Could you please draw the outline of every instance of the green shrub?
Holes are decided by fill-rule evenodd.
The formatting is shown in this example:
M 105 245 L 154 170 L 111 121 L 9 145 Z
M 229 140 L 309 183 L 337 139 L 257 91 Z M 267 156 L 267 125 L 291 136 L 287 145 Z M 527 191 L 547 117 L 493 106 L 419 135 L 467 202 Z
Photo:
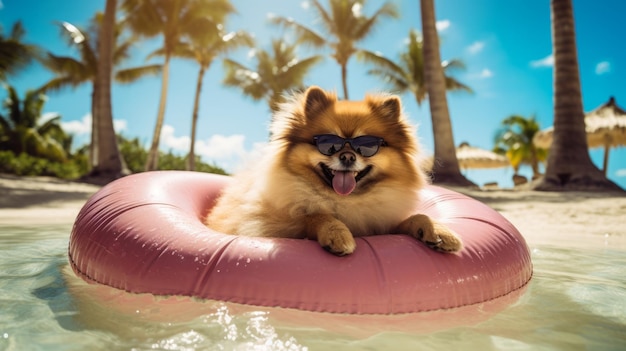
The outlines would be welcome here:
M 87 169 L 87 161 L 85 157 L 81 155 L 76 156 L 70 160 L 63 162 L 57 162 L 37 157 L 31 156 L 25 153 L 17 155 L 10 151 L 0 151 L 0 172 L 9 173 L 21 176 L 49 176 L 67 179 L 75 179 L 86 173 Z
M 14 174 L 20 176 L 50 176 L 65 179 L 77 179 L 89 172 L 89 163 L 87 153 L 88 147 L 83 147 L 71 157 L 68 161 L 62 162 L 58 162 L 33 156 L 23 153 L 16 155 L 11 151 L 0 151 L 0 172 Z M 143 172 L 148 152 L 141 145 L 138 138 L 130 139 L 119 137 L 119 142 L 120 152 L 125 161 L 127 166 L 132 173 Z M 174 155 L 171 151 L 167 153 L 160 153 L 159 158 L 159 169 L 164 170 L 184 170 L 186 167 L 186 159 L 182 156 Z M 221 174 L 227 174 L 221 167 L 201 162 L 198 157 L 196 160 L 196 171 L 203 172 Z
M 132 173 L 144 172 L 144 167 L 147 160 L 148 151 L 142 146 L 138 138 L 128 139 L 118 135 L 118 140 L 120 152 L 125 161 L 127 166 Z M 163 170 L 182 170 L 186 169 L 186 157 L 176 155 L 171 152 L 166 153 L 160 152 L 159 155 L 158 169 Z M 223 169 L 215 165 L 211 165 L 200 161 L 200 157 L 196 157 L 195 171 L 220 174 L 227 174 Z

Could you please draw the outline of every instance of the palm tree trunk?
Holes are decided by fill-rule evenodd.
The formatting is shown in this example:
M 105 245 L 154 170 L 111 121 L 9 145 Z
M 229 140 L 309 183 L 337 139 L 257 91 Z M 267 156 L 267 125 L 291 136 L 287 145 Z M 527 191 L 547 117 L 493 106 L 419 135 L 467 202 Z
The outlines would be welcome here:
M 347 85 L 347 62 L 342 64 L 341 65 L 342 84 L 343 86 L 344 100 L 349 100 L 348 90 Z
M 169 79 L 170 55 L 166 54 L 163 67 L 161 91 L 158 113 L 152 141 L 144 171 L 152 171 L 158 169 L 158 150 L 161 132 L 164 121 L 164 117 L 166 105 L 168 83 Z
M 106 180 L 112 180 L 128 174 L 118 148 L 116 136 L 113 125 L 111 102 L 111 80 L 113 55 L 116 0 L 107 0 L 103 22 L 99 35 L 98 54 L 99 58 L 96 78 L 94 86 L 94 100 L 92 115 L 96 132 L 92 134 L 95 138 L 91 143 L 95 143 L 94 156 L 96 164 L 90 175 L 97 176 Z
M 533 186 L 537 190 L 556 191 L 579 190 L 616 190 L 620 189 L 617 185 L 610 181 L 606 177 L 592 162 L 589 155 L 585 129 L 585 125 L 578 65 L 573 9 L 571 0 L 551 0 L 551 16 L 554 62 L 554 126 L 553 141 L 548 158 L 545 177 Z
M 199 101 L 202 88 L 203 77 L 205 72 L 205 67 L 202 64 L 199 71 L 194 102 L 192 121 L 190 149 L 187 160 L 187 170 L 191 171 L 195 170 L 195 145 L 197 124 L 199 109 Z
M 446 84 L 440 57 L 438 35 L 435 24 L 435 18 L 434 0 L 420 0 L 421 10 L 423 41 L 423 47 L 425 83 L 428 88 L 428 93 L 434 138 L 434 159 L 432 171 L 433 182 L 464 186 L 476 186 L 461 174 L 457 158 L 446 95 Z
M 97 118 L 101 115 L 97 110 L 97 106 L 96 102 L 98 94 L 96 93 L 97 85 L 94 80 L 93 88 L 91 96 L 92 97 L 91 106 L 91 134 L 89 150 L 89 165 L 91 168 L 91 170 L 96 169 L 98 165 L 98 155 L 99 151 L 98 146 L 99 135 L 98 130 L 98 123 Z
M 531 145 L 531 166 L 533 174 L 532 178 L 533 180 L 537 179 L 540 175 L 539 170 L 539 161 L 537 155 L 537 149 L 533 146 L 535 145 Z
M 603 173 L 606 177 L 607 172 L 609 155 L 610 149 L 610 145 L 607 143 L 604 148 L 603 163 Z

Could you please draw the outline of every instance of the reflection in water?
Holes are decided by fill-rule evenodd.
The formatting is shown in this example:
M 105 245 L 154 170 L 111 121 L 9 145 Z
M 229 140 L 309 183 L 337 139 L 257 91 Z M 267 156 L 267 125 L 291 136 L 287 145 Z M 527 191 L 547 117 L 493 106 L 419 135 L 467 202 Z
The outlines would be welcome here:
M 67 244 L 69 227 L 46 228 L 0 227 L 0 350 L 44 349 L 49 350 L 100 350 L 123 349 L 146 350 L 249 350 L 361 350 L 365 349 L 424 350 L 536 350 L 588 349 L 593 350 L 626 350 L 626 278 L 622 271 L 626 264 L 625 248 L 599 249 L 560 248 L 546 245 L 533 247 L 534 276 L 527 290 L 516 301 L 494 316 L 487 314 L 488 305 L 476 307 L 470 319 L 459 320 L 460 313 L 454 310 L 431 314 L 390 317 L 354 317 L 279 309 L 261 308 L 178 297 L 156 298 L 148 294 L 130 294 L 104 286 L 90 285 L 75 277 L 67 265 Z M 441 320 L 442 315 L 455 327 L 434 326 L 433 320 Z

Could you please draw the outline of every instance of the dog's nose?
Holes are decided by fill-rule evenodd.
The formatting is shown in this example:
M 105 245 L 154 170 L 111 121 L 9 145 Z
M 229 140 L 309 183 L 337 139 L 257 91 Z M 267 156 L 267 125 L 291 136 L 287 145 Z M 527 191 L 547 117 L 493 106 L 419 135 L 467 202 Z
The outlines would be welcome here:
M 356 160 L 356 154 L 350 151 L 344 151 L 346 152 L 342 152 L 339 156 L 339 158 L 341 162 L 344 166 L 351 166 Z

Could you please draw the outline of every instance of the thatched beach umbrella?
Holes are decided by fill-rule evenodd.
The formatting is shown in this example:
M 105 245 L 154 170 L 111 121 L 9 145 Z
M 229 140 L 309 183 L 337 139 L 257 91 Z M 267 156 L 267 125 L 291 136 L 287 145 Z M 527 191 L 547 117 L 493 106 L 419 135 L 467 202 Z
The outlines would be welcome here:
M 456 153 L 460 168 L 465 169 L 476 169 L 497 168 L 501 168 L 510 166 L 509 160 L 504 156 L 495 153 L 491 151 L 471 146 L 466 142 L 462 142 L 456 150 Z
M 470 146 L 468 142 L 462 142 L 456 149 L 456 154 L 460 169 L 476 169 L 501 168 L 510 166 L 510 162 L 506 157 L 485 149 Z M 432 170 L 433 164 L 433 155 L 422 160 L 422 168 L 428 171 Z
M 585 121 L 588 147 L 593 148 L 604 147 L 604 151 L 603 170 L 606 175 L 610 148 L 621 146 L 626 146 L 626 111 L 619 107 L 616 103 L 614 97 L 611 97 L 608 102 L 602 105 L 585 115 Z M 536 146 L 544 148 L 549 148 L 553 139 L 553 126 L 538 132 L 535 136 L 533 141 Z

